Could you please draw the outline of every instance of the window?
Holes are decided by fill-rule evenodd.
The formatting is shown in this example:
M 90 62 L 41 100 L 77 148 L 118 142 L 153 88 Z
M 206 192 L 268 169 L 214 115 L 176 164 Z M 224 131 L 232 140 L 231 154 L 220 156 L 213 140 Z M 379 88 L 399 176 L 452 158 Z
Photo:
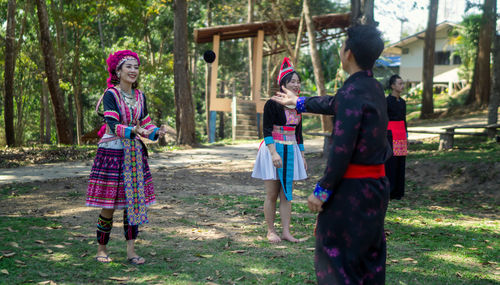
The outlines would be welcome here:
M 454 65 L 458 65 L 462 64 L 461 59 L 462 58 L 458 55 L 456 54 L 454 55 L 453 56 L 453 63 Z
M 402 54 L 409 54 L 409 48 L 402 48 Z
M 435 65 L 450 65 L 450 51 L 439 51 L 435 53 Z

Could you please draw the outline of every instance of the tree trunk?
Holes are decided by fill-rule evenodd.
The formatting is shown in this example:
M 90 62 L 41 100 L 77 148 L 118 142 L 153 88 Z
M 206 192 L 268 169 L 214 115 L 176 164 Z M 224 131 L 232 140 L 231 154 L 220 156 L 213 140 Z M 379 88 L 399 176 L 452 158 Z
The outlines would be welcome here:
M 254 94 L 252 93 L 256 90 L 253 90 L 254 82 L 254 76 L 253 71 L 254 73 L 253 58 L 253 40 L 250 36 L 248 39 L 248 51 L 249 67 L 250 89 L 252 94 L 250 94 L 250 95 L 253 100 Z M 254 8 L 255 0 L 248 0 L 248 11 L 247 20 L 248 24 L 253 22 L 254 15 Z
M 488 124 L 494 124 L 498 123 L 498 108 L 500 105 L 500 35 L 495 35 L 493 55 L 493 72 L 490 97 L 488 108 Z M 496 129 L 489 129 L 488 131 L 489 137 L 494 137 L 496 134 Z
M 374 20 L 374 0 L 351 0 L 351 25 L 353 26 L 361 24 L 366 25 L 370 25 L 375 26 L 376 24 Z
M 187 28 L 187 0 L 175 0 L 174 3 L 174 85 L 175 94 L 176 114 L 177 143 L 192 145 L 195 143 L 195 133 L 194 110 L 188 71 L 188 50 L 187 39 L 188 35 Z
M 300 48 L 302 42 L 302 38 L 304 30 L 304 12 L 302 12 L 301 15 L 299 23 L 299 26 L 297 34 L 294 52 L 292 60 L 292 62 L 297 63 L 299 62 Z
M 75 105 L 76 109 L 76 134 L 77 144 L 81 146 L 81 137 L 83 133 L 83 108 L 81 100 L 81 92 L 82 88 L 81 83 L 81 77 L 79 56 L 80 40 L 80 33 L 77 29 L 74 34 L 75 38 L 75 46 L 73 64 L 72 77 L 72 81 Z
M 314 76 L 319 96 L 323 96 L 326 95 L 326 90 L 324 81 L 324 77 L 322 69 L 320 56 L 316 46 L 315 29 L 314 25 L 312 21 L 312 17 L 310 13 L 308 0 L 304 0 L 303 5 L 303 10 L 307 31 L 309 40 L 309 44 L 312 61 L 314 72 Z M 331 132 L 333 129 L 333 125 L 330 117 L 322 116 L 322 130 L 325 132 Z
M 42 84 L 42 93 L 44 105 L 43 106 L 43 111 L 45 119 L 45 126 L 44 143 L 49 144 L 51 144 L 51 128 L 52 124 L 51 109 L 49 106 L 49 102 L 48 89 L 47 85 L 44 81 Z
M 434 63 L 435 44 L 436 32 L 436 26 L 438 7 L 438 0 L 430 0 L 429 12 L 427 28 L 425 35 L 424 49 L 423 60 L 423 84 L 422 105 L 420 118 L 424 119 L 429 117 L 434 113 L 433 106 L 433 85 Z
M 8 2 L 7 21 L 5 53 L 4 82 L 5 88 L 4 110 L 5 132 L 7 146 L 15 146 L 14 116 L 13 100 L 14 96 L 14 86 L 15 60 L 15 30 L 16 24 L 15 20 L 16 4 L 16 0 L 9 0 Z
M 43 52 L 45 71 L 47 76 L 48 84 L 55 116 L 57 133 L 58 137 L 58 142 L 62 144 L 72 144 L 73 142 L 69 121 L 64 107 L 64 99 L 59 86 L 59 78 L 57 73 L 53 49 L 50 36 L 46 4 L 44 0 L 36 0 L 38 18 L 40 27 L 41 47 Z
M 478 66 L 477 70 L 478 74 L 474 83 L 475 87 L 475 102 L 478 107 L 484 107 L 488 105 L 491 80 L 490 73 L 490 58 L 492 38 L 494 28 L 496 21 L 492 20 L 496 18 L 496 9 L 494 10 L 496 0 L 484 0 L 483 11 L 479 37 L 478 54 L 477 60 Z

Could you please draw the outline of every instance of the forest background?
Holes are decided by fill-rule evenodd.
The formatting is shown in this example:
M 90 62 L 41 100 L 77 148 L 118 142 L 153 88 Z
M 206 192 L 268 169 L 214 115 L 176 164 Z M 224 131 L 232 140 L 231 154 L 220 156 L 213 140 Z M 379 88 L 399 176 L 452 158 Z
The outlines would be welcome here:
M 148 108 L 156 124 L 166 124 L 176 128 L 176 108 L 174 86 L 174 34 L 175 2 L 170 0 L 133 1 L 129 0 L 71 1 L 58 0 L 44 1 L 24 1 L 0 0 L 0 19 L 4 19 L 0 31 L 0 65 L 7 65 L 6 52 L 14 52 L 15 67 L 11 72 L 4 68 L 0 69 L 0 79 L 13 75 L 12 114 L 14 144 L 9 144 L 5 134 L 5 112 L 6 88 L 0 89 L 0 145 L 31 145 L 39 143 L 54 144 L 60 142 L 55 121 L 56 115 L 65 113 L 72 144 L 81 144 L 81 136 L 96 130 L 103 121 L 95 112 L 95 105 L 105 88 L 107 75 L 105 60 L 110 53 L 122 49 L 132 49 L 140 55 L 141 61 L 140 89 L 148 96 Z M 203 60 L 203 52 L 211 48 L 211 44 L 195 44 L 193 37 L 193 29 L 211 26 L 244 23 L 248 21 L 248 4 L 253 4 L 252 21 L 280 21 L 291 18 L 300 18 L 303 10 L 302 1 L 282 0 L 256 1 L 214 0 L 210 1 L 187 1 L 187 19 L 188 71 L 194 110 L 196 142 L 203 142 L 207 140 L 206 128 L 205 81 L 206 64 Z M 219 84 L 236 91 L 239 96 L 248 96 L 250 92 L 248 40 L 232 40 L 223 42 L 221 46 L 219 68 Z M 338 49 L 342 38 L 338 38 L 317 43 L 327 92 L 332 95 L 345 77 L 339 70 Z M 46 17 L 58 80 L 60 103 L 57 107 L 51 99 L 48 76 L 44 62 L 39 5 L 45 6 L 47 11 Z M 470 48 L 477 44 L 481 16 L 473 15 L 464 20 L 469 28 L 462 31 L 462 51 L 470 53 L 469 60 L 463 60 L 466 76 L 471 77 L 475 60 Z M 316 94 L 317 88 L 314 79 L 313 65 L 306 46 L 295 64 L 302 77 L 303 94 Z M 278 53 L 264 58 L 262 93 L 264 98 L 276 90 L 274 83 L 278 66 L 286 53 Z M 311 15 L 350 12 L 350 4 L 345 1 L 313 0 L 309 2 Z M 295 42 L 295 35 L 282 35 L 265 39 L 264 54 Z M 219 125 L 218 140 L 230 136 L 230 118 L 219 113 Z M 14 1 L 14 45 L 9 49 L 8 14 Z M 408 1 L 409 8 L 423 9 L 414 1 Z M 470 7 L 481 6 L 481 1 L 466 1 Z M 384 5 L 384 1 L 375 4 Z

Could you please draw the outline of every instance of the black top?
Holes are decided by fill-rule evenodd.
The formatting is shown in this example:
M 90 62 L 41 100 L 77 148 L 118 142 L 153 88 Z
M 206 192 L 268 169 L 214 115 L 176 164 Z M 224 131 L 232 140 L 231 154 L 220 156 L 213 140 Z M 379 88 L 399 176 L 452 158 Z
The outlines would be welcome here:
M 388 124 L 387 107 L 383 87 L 372 75 L 370 71 L 360 71 L 350 76 L 338 91 L 335 97 L 331 96 L 320 96 L 305 98 L 305 108 L 307 112 L 331 115 L 335 115 L 334 122 L 333 142 L 329 154 L 327 167 L 319 183 L 321 187 L 332 190 L 338 186 L 346 171 L 349 164 L 374 165 L 384 164 L 386 160 L 390 157 L 392 152 L 386 137 Z
M 268 100 L 265 105 L 264 108 L 263 129 L 263 133 L 264 137 L 272 137 L 273 125 L 286 126 L 287 121 L 285 111 L 283 106 L 277 103 L 272 100 Z M 302 118 L 298 125 L 288 125 L 291 126 L 296 126 L 295 133 L 297 144 L 303 144 L 302 127 Z
M 389 121 L 404 121 L 405 126 L 405 130 L 407 128 L 406 119 L 406 103 L 404 99 L 400 97 L 398 100 L 395 96 L 390 95 L 386 97 L 387 105 L 387 110 Z

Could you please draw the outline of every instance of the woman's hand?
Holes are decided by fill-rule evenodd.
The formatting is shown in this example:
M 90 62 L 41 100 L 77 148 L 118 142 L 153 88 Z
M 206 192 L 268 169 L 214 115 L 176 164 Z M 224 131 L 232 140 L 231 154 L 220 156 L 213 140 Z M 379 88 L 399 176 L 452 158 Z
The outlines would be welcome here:
M 273 152 L 272 155 L 272 160 L 274 167 L 278 168 L 282 168 L 282 160 L 280 156 L 277 152 Z
M 323 202 L 317 198 L 314 194 L 311 194 L 308 198 L 308 208 L 313 212 L 320 212 L 324 209 L 322 209 Z
M 298 97 L 297 93 L 284 87 L 283 88 L 284 92 L 278 91 L 271 99 L 276 102 L 280 104 L 285 106 L 288 105 L 292 105 L 296 106 L 297 101 Z
M 141 127 L 139 123 L 136 123 L 138 124 L 134 127 L 134 131 L 136 135 L 140 135 L 147 138 L 154 130 L 155 129 L 150 129 L 148 130 Z
M 160 129 L 158 131 L 159 138 L 163 137 L 167 132 L 167 128 L 166 125 L 161 125 Z

